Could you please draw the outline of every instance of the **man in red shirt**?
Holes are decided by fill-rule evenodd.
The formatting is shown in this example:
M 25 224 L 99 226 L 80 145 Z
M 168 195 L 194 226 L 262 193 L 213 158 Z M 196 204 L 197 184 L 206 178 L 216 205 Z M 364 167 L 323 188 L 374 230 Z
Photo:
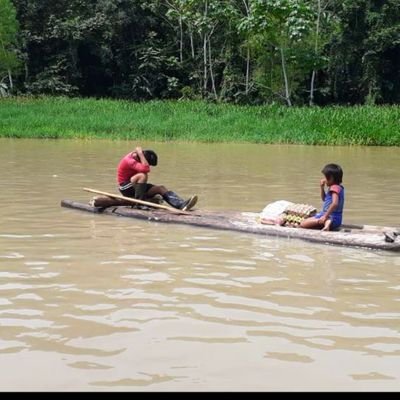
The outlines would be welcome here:
M 157 154 L 151 150 L 144 150 L 140 147 L 136 147 L 136 149 L 122 158 L 118 166 L 117 175 L 117 180 L 119 185 L 119 189 L 123 196 L 130 197 L 141 200 L 153 197 L 158 194 L 162 196 L 165 201 L 173 207 L 186 211 L 191 209 L 197 203 L 197 196 L 191 196 L 188 200 L 184 200 L 174 192 L 170 191 L 163 186 L 159 186 L 147 183 L 150 170 L 150 166 L 156 166 L 158 162 Z

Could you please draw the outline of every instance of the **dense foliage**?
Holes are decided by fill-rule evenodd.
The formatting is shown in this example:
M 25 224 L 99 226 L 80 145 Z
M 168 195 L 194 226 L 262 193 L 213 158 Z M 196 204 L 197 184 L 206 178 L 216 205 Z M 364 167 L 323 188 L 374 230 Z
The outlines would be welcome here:
M 112 97 L 139 100 L 174 98 L 202 98 L 246 104 L 281 102 L 285 104 L 376 104 L 400 102 L 400 1 L 394 0 L 96 0 L 0 0 L 0 78 L 10 88 L 13 76 L 15 81 L 14 92 L 21 93 Z

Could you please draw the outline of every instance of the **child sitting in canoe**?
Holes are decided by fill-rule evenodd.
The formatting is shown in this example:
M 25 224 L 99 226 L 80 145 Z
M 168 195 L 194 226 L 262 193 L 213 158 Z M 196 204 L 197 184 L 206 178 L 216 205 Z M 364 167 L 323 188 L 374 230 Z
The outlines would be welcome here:
M 163 186 L 155 185 L 148 183 L 148 175 L 150 172 L 150 166 L 156 166 L 158 162 L 158 156 L 153 150 L 144 150 L 140 147 L 136 147 L 136 149 L 123 157 L 119 163 L 117 173 L 117 179 L 120 191 L 123 196 L 129 197 L 140 200 L 150 199 L 157 195 L 161 195 L 166 202 L 173 207 L 184 211 L 189 210 L 197 203 L 197 196 L 192 196 L 186 200 L 183 199 L 174 192 L 169 190 Z
M 342 218 L 344 202 L 344 188 L 342 185 L 343 172 L 341 167 L 336 164 L 328 164 L 321 171 L 325 177 L 320 182 L 321 198 L 324 203 L 322 211 L 314 216 L 306 219 L 301 222 L 300 227 L 308 229 L 321 229 L 325 231 L 333 230 L 339 228 L 342 223 Z

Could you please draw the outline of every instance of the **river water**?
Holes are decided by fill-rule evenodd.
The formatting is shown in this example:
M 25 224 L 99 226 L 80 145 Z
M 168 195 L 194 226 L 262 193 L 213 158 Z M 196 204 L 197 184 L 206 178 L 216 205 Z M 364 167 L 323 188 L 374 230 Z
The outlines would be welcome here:
M 115 169 L 119 159 L 137 144 L 131 142 L 18 140 L 0 139 L 0 183 L 0 390 L 247 390 L 400 390 L 400 255 L 392 253 L 319 245 L 301 241 L 142 221 L 85 213 L 60 207 L 60 199 L 87 201 L 91 198 L 81 187 L 115 192 Z M 363 148 L 211 144 L 144 144 L 159 152 L 159 164 L 151 173 L 153 183 L 161 183 L 185 196 L 194 193 L 199 195 L 199 209 L 259 211 L 270 201 L 285 199 L 320 206 L 319 191 L 320 169 L 330 161 L 343 165 L 346 191 L 345 222 L 399 226 L 399 148 Z

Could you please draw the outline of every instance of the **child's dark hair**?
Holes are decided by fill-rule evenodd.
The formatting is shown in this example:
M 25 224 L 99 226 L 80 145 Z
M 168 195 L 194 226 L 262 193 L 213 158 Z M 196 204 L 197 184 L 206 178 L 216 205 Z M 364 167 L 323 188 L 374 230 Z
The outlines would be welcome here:
M 324 174 L 327 179 L 331 178 L 332 177 L 335 184 L 340 184 L 342 183 L 343 175 L 343 171 L 341 167 L 339 165 L 335 164 L 327 164 L 323 169 L 321 172 Z
M 152 150 L 145 150 L 144 149 L 143 154 L 147 161 L 151 166 L 156 166 L 158 162 L 158 157 L 156 153 Z

